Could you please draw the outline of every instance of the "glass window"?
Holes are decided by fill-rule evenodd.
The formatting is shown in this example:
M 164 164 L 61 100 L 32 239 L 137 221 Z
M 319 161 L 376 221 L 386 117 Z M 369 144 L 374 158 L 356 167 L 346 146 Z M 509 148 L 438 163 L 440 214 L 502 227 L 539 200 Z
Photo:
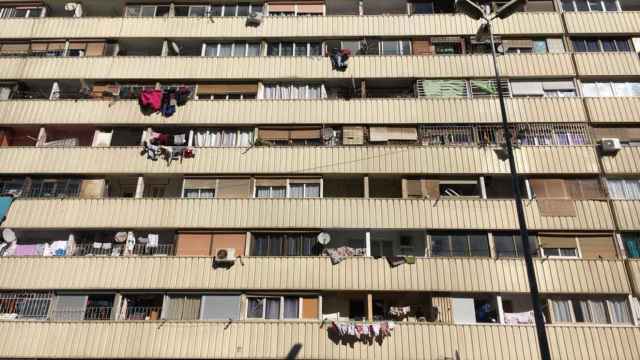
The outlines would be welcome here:
M 188 6 L 175 6 L 174 13 L 176 17 L 184 17 L 189 16 L 190 7 Z
M 281 49 L 280 56 L 293 56 L 293 43 L 291 42 L 284 42 L 282 43 L 281 44 Z
M 289 197 L 294 198 L 303 198 L 304 196 L 304 184 L 291 184 L 290 186 Z
M 628 40 L 624 39 L 616 39 L 615 41 L 615 45 L 617 49 L 617 51 L 626 52 L 632 51 Z
M 533 40 L 533 45 L 532 52 L 535 53 L 547 53 L 548 51 L 546 40 L 542 39 L 537 39 L 539 40 Z
M 496 255 L 499 257 L 514 257 L 518 256 L 518 253 L 515 244 L 513 235 L 494 235 L 494 239 L 496 250 Z
M 207 44 L 205 50 L 205 56 L 217 56 L 217 51 L 218 45 L 216 44 Z
M 210 6 L 210 16 L 221 16 L 223 7 L 222 5 L 214 5 Z
M 463 235 L 451 235 L 451 256 L 468 256 L 469 254 L 467 240 L 468 242 L 467 236 Z
M 295 50 L 294 55 L 297 56 L 307 56 L 308 51 L 307 47 L 307 43 L 297 42 L 299 43 L 295 43 Z
M 585 40 L 581 39 L 577 40 L 573 40 L 573 46 L 575 51 L 578 52 L 586 52 L 587 50 L 587 48 Z
M 252 297 L 248 299 L 247 314 L 247 318 L 263 318 L 263 313 L 264 299 L 262 298 L 254 298 Z
M 268 43 L 267 50 L 267 56 L 279 56 L 280 52 L 280 44 L 278 43 Z
M 189 16 L 196 17 L 201 17 L 205 16 L 207 11 L 207 7 L 205 6 L 191 6 L 189 10 Z
M 551 300 L 552 308 L 555 322 L 573 322 L 571 314 L 571 300 Z
M 280 299 L 278 298 L 268 298 L 266 299 L 265 310 L 265 319 L 274 320 L 280 319 Z
M 469 235 L 469 247 L 470 251 L 469 252 L 471 256 L 490 257 L 490 251 L 487 236 L 479 234 L 477 235 Z
M 309 46 L 309 56 L 321 56 L 322 54 L 322 44 L 320 43 L 310 43 Z
M 433 14 L 434 12 L 434 6 L 432 2 L 417 2 L 413 4 L 414 12 L 414 14 Z
M 632 322 L 630 310 L 626 300 L 622 299 L 618 299 L 614 300 L 609 300 L 610 307 L 611 313 L 611 323 L 617 324 L 622 323 L 628 324 Z
M 236 12 L 237 8 L 236 5 L 224 5 L 223 14 L 223 16 L 236 16 Z
M 247 44 L 243 43 L 235 43 L 233 49 L 233 56 L 236 57 L 244 57 L 246 53 Z
M 156 7 L 154 6 L 142 6 L 141 16 L 146 17 L 152 17 L 156 15 Z
M 299 307 L 300 301 L 298 297 L 284 297 L 284 319 L 298 319 L 299 317 Z
M 247 56 L 260 56 L 261 43 L 249 43 L 248 45 L 247 52 Z
M 398 46 L 398 41 L 382 41 L 382 55 L 400 55 L 400 50 Z
M 263 7 L 262 5 L 258 5 L 254 4 L 252 5 L 251 6 L 251 12 L 263 13 Z
M 601 1 L 599 0 L 590 0 L 589 2 L 588 0 L 589 7 L 592 12 L 600 12 L 604 11 L 604 9 Z
M 451 252 L 451 249 L 448 235 L 431 235 L 431 252 L 432 256 L 449 256 Z
M 404 55 L 410 55 L 411 53 L 411 42 L 407 40 L 400 41 L 400 43 L 403 56 Z
M 585 0 L 576 0 L 575 3 L 577 11 L 583 12 L 587 12 L 589 11 L 589 7 L 587 1 Z
M 229 43 L 222 43 L 224 44 L 220 44 L 218 56 L 221 57 L 229 57 L 233 54 L 232 53 L 233 44 Z
M 602 48 L 604 52 L 612 52 L 617 50 L 616 48 L 615 41 L 611 39 L 604 39 L 600 41 L 603 43 L 602 44 Z
M 623 243 L 628 257 L 631 258 L 640 258 L 640 233 L 621 233 Z
M 606 11 L 618 11 L 618 6 L 617 1 L 613 0 L 604 0 L 604 4 Z
M 592 52 L 599 52 L 600 50 L 600 48 L 599 43 L 597 39 L 587 39 L 585 40 L 587 51 Z
M 237 10 L 237 16 L 248 16 L 249 14 L 249 5 L 238 5 Z
M 573 0 L 563 0 L 561 1 L 562 9 L 565 12 L 571 12 L 575 11 L 574 7 Z
M 125 10 L 125 17 L 137 17 L 141 15 L 141 7 L 139 6 L 127 6 Z

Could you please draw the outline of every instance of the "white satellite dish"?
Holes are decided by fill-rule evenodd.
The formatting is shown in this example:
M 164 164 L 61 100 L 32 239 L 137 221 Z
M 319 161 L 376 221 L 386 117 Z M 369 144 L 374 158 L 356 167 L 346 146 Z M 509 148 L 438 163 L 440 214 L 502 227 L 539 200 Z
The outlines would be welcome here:
M 322 232 L 317 235 L 317 240 L 320 244 L 325 245 L 326 245 L 330 242 L 331 238 L 330 234 L 329 234 L 325 232 Z
M 8 228 L 7 228 L 2 231 L 2 236 L 5 242 L 10 244 L 11 243 L 15 242 L 17 239 L 16 235 L 14 231 Z
M 81 18 L 83 14 L 82 5 L 78 3 L 66 3 L 64 9 L 65 7 L 65 10 L 70 12 L 73 11 L 74 13 L 74 17 L 79 18 L 80 16 Z

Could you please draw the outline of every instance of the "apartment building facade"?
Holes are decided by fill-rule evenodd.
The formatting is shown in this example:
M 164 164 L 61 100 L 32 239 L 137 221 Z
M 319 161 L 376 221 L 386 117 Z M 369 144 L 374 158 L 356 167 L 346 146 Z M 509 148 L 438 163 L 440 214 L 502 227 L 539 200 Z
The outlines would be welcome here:
M 82 2 L 0 0 L 0 325 L 2 358 L 111 358 L 492 359 L 539 359 L 523 253 L 529 251 L 534 259 L 553 359 L 639 359 L 640 351 L 640 0 L 530 0 L 518 14 L 496 22 L 498 62 L 505 79 L 495 83 L 489 44 L 476 37 L 477 23 L 454 11 L 453 1 L 313 0 L 217 1 L 86 0 Z M 531 245 L 527 250 L 520 243 L 497 95 L 499 85 L 505 94 Z

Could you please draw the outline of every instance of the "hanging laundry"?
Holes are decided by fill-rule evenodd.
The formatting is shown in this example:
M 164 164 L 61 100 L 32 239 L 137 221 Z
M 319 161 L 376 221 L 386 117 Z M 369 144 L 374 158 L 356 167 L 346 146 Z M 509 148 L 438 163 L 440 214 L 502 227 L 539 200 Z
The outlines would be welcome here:
M 344 49 L 332 48 L 330 54 L 330 58 L 333 70 L 340 71 L 346 71 L 348 64 L 348 60 L 351 56 L 351 49 Z
M 323 255 L 329 256 L 333 265 L 335 265 L 341 262 L 348 257 L 355 256 L 366 256 L 366 249 L 358 248 L 352 248 L 347 246 L 343 246 L 335 249 L 329 248 L 323 249 Z
M 382 340 L 384 337 L 391 336 L 391 331 L 395 328 L 395 323 L 392 321 L 387 321 L 371 323 L 362 323 L 358 324 L 354 323 L 339 323 L 335 321 L 332 321 L 332 326 L 327 329 L 333 332 L 340 337 L 346 340 L 358 340 L 367 343 L 375 338 Z
M 176 97 L 176 91 L 173 87 L 172 89 L 165 90 L 162 96 L 161 106 L 160 111 L 163 117 L 169 117 L 173 116 L 176 111 L 177 104 Z
M 192 94 L 192 93 L 191 89 L 185 86 L 182 86 L 177 89 L 175 97 L 177 106 L 183 106 L 187 103 L 190 98 Z
M 141 112 L 146 115 L 150 115 L 156 112 L 160 111 L 162 105 L 163 95 L 162 90 L 154 90 L 145 90 L 141 91 L 138 100 Z
M 411 310 L 410 306 L 398 307 L 392 307 L 394 306 L 390 307 L 389 314 L 395 318 L 401 319 L 406 317 L 410 312 Z

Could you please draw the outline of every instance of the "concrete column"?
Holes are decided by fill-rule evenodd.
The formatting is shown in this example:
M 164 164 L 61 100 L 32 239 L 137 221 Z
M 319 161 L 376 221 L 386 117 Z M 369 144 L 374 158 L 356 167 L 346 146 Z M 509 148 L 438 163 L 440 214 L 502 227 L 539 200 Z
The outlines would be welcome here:
M 480 176 L 479 181 L 480 186 L 481 194 L 482 199 L 487 199 L 486 188 L 485 182 L 485 178 L 484 176 Z
M 502 297 L 501 295 L 497 295 L 496 297 L 498 313 L 498 323 L 503 324 L 504 324 L 504 311 L 502 301 Z
M 144 196 L 144 189 L 145 185 L 144 182 L 144 178 L 143 176 L 139 176 L 137 180 L 137 183 L 135 197 L 136 199 L 143 198 Z
M 371 233 L 368 231 L 366 231 L 365 234 L 366 256 L 371 256 Z
M 373 322 L 373 298 L 371 293 L 368 293 L 367 296 L 367 320 L 371 322 L 372 320 Z
M 363 180 L 364 192 L 364 198 L 367 199 L 370 197 L 369 194 L 369 178 L 368 176 L 364 176 Z

